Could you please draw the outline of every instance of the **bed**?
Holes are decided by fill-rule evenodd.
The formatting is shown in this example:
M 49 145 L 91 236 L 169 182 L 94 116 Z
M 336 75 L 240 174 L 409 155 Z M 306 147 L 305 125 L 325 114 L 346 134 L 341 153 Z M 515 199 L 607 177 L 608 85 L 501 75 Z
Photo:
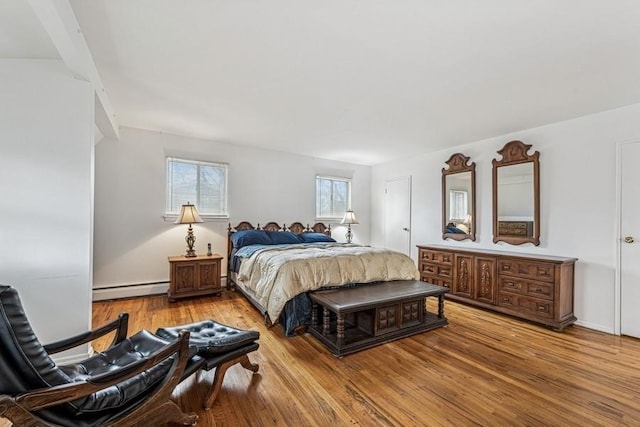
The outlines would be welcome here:
M 305 226 L 299 222 L 281 226 L 274 222 L 255 227 L 246 220 L 233 227 L 229 223 L 228 234 L 228 269 L 227 277 L 230 287 L 239 291 L 264 315 L 266 324 L 270 326 L 279 321 L 288 337 L 303 332 L 311 321 L 312 305 L 307 293 L 316 290 L 355 286 L 368 286 L 387 281 L 419 279 L 419 272 L 413 260 L 404 254 L 386 249 L 350 243 L 338 243 L 331 236 L 331 228 L 322 223 Z

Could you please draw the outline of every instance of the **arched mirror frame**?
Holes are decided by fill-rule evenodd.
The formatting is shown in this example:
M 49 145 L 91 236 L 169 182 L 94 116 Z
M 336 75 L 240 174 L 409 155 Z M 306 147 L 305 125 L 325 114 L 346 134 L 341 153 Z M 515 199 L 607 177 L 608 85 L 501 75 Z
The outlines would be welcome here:
M 496 152 L 502 156 L 501 160 L 493 159 L 492 163 L 493 167 L 493 180 L 492 184 L 493 194 L 493 242 L 496 243 L 502 241 L 509 244 L 518 245 L 526 243 L 532 243 L 537 246 L 541 243 L 539 239 L 540 233 L 540 196 L 539 173 L 539 152 L 535 151 L 532 155 L 527 154 L 532 145 L 523 143 L 522 141 L 515 140 L 509 142 L 500 150 Z M 499 234 L 498 201 L 498 169 L 501 167 L 526 163 L 533 163 L 533 225 L 532 236 L 507 236 Z
M 476 201 L 475 162 L 468 164 L 470 158 L 461 153 L 457 153 L 452 155 L 446 163 L 449 167 L 442 170 L 442 238 L 446 240 L 448 238 L 459 241 L 469 239 L 475 242 L 476 224 Z M 447 207 L 448 203 L 447 184 L 446 182 L 447 176 L 465 172 L 470 172 L 471 178 L 471 185 L 470 206 L 471 218 L 468 233 L 464 234 L 456 233 L 447 233 L 448 215 Z

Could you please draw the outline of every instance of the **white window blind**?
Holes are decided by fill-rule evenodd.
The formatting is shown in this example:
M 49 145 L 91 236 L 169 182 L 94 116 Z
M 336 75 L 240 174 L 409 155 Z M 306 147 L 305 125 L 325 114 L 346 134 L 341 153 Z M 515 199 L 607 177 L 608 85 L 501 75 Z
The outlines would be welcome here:
M 346 210 L 350 208 L 351 204 L 351 180 L 343 178 L 316 176 L 316 218 L 342 218 Z
M 449 221 L 462 222 L 466 220 L 468 213 L 468 194 L 466 191 L 456 190 L 450 190 L 450 216 Z
M 228 216 L 227 203 L 227 179 L 228 165 L 221 163 L 215 163 L 167 157 L 167 178 L 166 215 L 178 215 L 183 204 L 189 203 L 194 204 L 202 216 L 224 217 Z

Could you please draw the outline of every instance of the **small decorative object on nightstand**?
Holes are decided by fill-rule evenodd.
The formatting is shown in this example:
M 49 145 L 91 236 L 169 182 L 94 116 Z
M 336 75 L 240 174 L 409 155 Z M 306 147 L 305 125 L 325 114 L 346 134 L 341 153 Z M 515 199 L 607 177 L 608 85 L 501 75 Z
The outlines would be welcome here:
M 179 298 L 204 295 L 219 294 L 221 291 L 221 264 L 222 256 L 214 253 L 210 256 L 203 256 L 203 255 L 191 257 L 183 256 L 172 256 L 168 258 L 170 266 L 170 283 L 168 293 L 169 301 L 174 301 Z
M 207 256 L 212 256 L 212 252 L 211 243 L 208 243 L 207 246 Z

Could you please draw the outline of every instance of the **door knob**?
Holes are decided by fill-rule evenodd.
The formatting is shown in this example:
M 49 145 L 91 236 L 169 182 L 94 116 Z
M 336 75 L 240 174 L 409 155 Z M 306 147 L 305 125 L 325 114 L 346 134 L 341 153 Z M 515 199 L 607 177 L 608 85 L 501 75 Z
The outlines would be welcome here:
M 410 230 L 406 227 L 403 227 L 402 230 L 404 231 L 408 231 Z
M 627 243 L 634 243 L 634 238 L 630 236 L 626 236 L 624 239 L 624 242 Z

